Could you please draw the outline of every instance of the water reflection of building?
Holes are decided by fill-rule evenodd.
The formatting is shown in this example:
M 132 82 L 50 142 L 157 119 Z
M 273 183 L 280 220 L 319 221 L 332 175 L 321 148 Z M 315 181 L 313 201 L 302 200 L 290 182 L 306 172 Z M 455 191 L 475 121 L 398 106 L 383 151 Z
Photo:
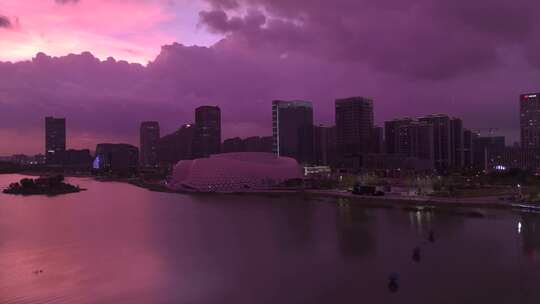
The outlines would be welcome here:
M 434 214 L 432 210 L 419 208 L 416 210 L 408 211 L 409 215 L 409 219 L 410 227 L 416 231 L 418 235 L 427 235 L 432 229 L 432 222 Z
M 368 255 L 374 253 L 376 238 L 374 231 L 376 230 L 374 218 L 368 214 L 368 210 L 364 207 L 352 204 L 344 201 L 339 201 L 337 207 L 337 222 L 338 244 L 341 254 L 345 257 L 359 257 Z
M 531 213 L 524 213 L 521 218 L 521 220 L 518 224 L 517 231 L 521 234 L 522 240 L 522 245 L 523 253 L 530 258 L 536 261 L 540 250 L 540 215 Z

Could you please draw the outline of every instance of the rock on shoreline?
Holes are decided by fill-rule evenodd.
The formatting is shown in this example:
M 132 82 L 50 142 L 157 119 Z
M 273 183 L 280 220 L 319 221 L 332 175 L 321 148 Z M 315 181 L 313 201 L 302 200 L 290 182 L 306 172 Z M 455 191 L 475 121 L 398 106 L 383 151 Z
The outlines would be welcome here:
M 72 193 L 76 193 L 85 190 L 79 187 L 64 182 L 64 177 L 61 175 L 41 177 L 34 179 L 28 178 L 24 178 L 17 182 L 10 184 L 8 188 L 4 189 L 2 193 L 18 195 L 47 195 L 51 196 Z

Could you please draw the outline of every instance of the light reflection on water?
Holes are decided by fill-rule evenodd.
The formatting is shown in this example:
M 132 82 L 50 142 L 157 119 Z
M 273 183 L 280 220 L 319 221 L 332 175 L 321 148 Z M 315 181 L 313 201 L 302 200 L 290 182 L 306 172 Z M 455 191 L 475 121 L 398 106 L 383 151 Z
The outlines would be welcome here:
M 80 178 L 74 182 L 90 190 L 81 193 L 56 197 L 23 197 L 0 195 L 0 303 L 345 303 L 354 302 L 377 303 L 539 303 L 540 291 L 536 286 L 540 279 L 538 252 L 540 245 L 540 215 L 492 211 L 366 208 L 342 200 L 335 203 L 307 201 L 299 197 L 270 198 L 249 196 L 190 196 L 151 192 L 122 183 L 102 183 Z M 396 294 L 388 291 L 387 280 L 390 273 L 399 273 L 401 286 Z M 417 263 L 410 258 L 415 247 L 421 251 L 421 260 Z M 16 180 L 17 176 L 2 175 L 0 186 Z M 434 242 L 428 240 L 431 232 L 435 235 Z

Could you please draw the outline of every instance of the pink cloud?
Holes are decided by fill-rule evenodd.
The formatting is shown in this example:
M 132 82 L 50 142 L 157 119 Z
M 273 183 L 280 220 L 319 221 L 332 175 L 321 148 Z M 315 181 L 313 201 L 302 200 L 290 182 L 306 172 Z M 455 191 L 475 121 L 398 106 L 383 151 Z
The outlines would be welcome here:
M 175 40 L 178 36 L 185 37 L 183 33 L 192 31 L 196 26 L 196 20 L 190 29 L 187 23 L 179 23 L 177 31 L 171 31 L 162 27 L 165 23 L 178 22 L 178 16 L 185 14 L 174 10 L 179 8 L 171 5 L 169 1 L 156 0 L 152 1 L 134 0 L 97 0 L 69 1 L 62 4 L 53 0 L 27 0 L 23 1 L 6 1 L 2 5 L 2 13 L 17 17 L 21 24 L 16 30 L 0 32 L 2 43 L 0 43 L 0 60 L 16 60 L 29 59 L 37 53 L 42 52 L 57 56 L 86 51 L 91 51 L 100 58 L 104 59 L 110 56 L 134 62 L 146 63 L 154 58 L 159 52 L 160 46 Z

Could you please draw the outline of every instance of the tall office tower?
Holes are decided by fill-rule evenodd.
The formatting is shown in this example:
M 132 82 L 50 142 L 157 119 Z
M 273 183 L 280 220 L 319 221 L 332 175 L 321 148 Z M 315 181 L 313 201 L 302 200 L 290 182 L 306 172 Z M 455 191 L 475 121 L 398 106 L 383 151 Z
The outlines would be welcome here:
M 394 154 L 398 154 L 409 157 L 413 157 L 425 160 L 433 160 L 434 157 L 433 152 L 433 127 L 430 123 L 414 121 L 408 121 L 400 123 L 396 133 L 397 133 L 397 146 Z
M 158 164 L 157 146 L 160 138 L 160 130 L 159 123 L 155 121 L 147 121 L 141 123 L 140 128 L 140 165 L 143 167 L 156 167 Z
M 286 101 L 276 100 L 272 102 L 272 117 L 273 123 L 272 127 L 273 133 L 273 152 L 279 156 L 283 156 L 295 158 L 299 163 L 311 163 L 313 156 L 313 112 L 312 103 L 308 101 Z
M 465 129 L 463 131 L 463 166 L 466 168 L 471 168 L 473 165 L 473 141 L 475 134 L 471 130 Z
M 525 149 L 534 148 L 540 148 L 540 93 L 534 93 L 530 94 L 522 94 L 520 97 L 520 120 L 521 142 L 521 148 Z
M 195 124 L 196 128 L 193 146 L 194 150 L 195 158 L 207 157 L 211 155 L 220 153 L 221 147 L 221 111 L 219 107 L 215 106 L 200 106 L 195 111 Z
M 434 153 L 434 164 L 436 169 L 443 171 L 448 170 L 452 165 L 452 153 L 451 126 L 450 119 L 447 115 L 441 114 L 435 114 L 419 118 L 419 121 L 433 125 Z
M 457 118 L 451 118 L 450 123 L 450 132 L 451 134 L 450 138 L 451 143 L 451 166 L 456 169 L 461 169 L 464 165 L 464 153 L 463 124 L 461 119 Z
M 335 116 L 338 156 L 343 159 L 349 157 L 372 152 L 372 138 L 374 123 L 374 118 L 373 99 L 362 97 L 350 97 L 352 98 L 338 99 L 335 102 Z
M 410 156 L 418 159 L 434 161 L 434 132 L 433 125 L 423 122 L 413 122 L 409 125 L 410 147 Z
M 158 149 L 158 162 L 162 164 L 174 165 L 181 160 L 188 160 L 193 158 L 193 143 L 195 131 L 195 126 L 192 124 L 186 124 L 173 133 L 160 138 L 157 145 Z
M 384 149 L 384 132 L 382 127 L 378 126 L 374 126 L 372 130 L 371 141 L 371 152 L 374 153 L 383 153 Z
M 45 147 L 46 163 L 49 165 L 61 165 L 63 162 L 63 157 L 65 153 L 66 147 L 66 122 L 65 118 L 45 117 Z
M 335 160 L 336 146 L 336 130 L 335 126 L 329 126 L 319 125 L 314 127 L 314 162 L 318 165 L 322 165 L 327 166 L 333 164 Z
M 389 121 L 385 122 L 385 149 L 386 149 L 385 153 L 390 154 L 398 154 L 400 153 L 399 149 L 400 143 L 399 135 L 399 131 L 402 126 L 407 126 L 414 120 L 410 118 L 404 118 L 402 119 L 396 119 Z

